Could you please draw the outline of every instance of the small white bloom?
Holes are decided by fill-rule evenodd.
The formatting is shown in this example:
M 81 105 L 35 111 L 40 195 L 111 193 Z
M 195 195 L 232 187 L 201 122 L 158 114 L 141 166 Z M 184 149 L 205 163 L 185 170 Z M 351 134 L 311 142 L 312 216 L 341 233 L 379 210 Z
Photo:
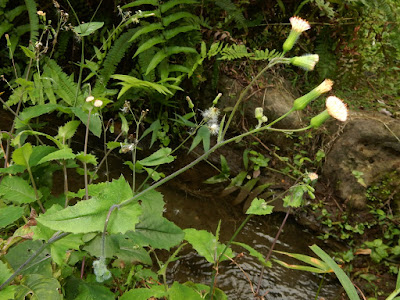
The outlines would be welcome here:
M 217 123 L 218 119 L 218 117 L 220 113 L 219 109 L 215 107 L 213 107 L 206 109 L 202 114 L 202 115 L 205 120 L 208 120 L 213 123 Z
M 303 32 L 311 28 L 308 22 L 308 21 L 296 16 L 294 16 L 289 19 L 292 26 L 292 30 L 293 30 L 299 33 Z
M 97 107 L 101 107 L 103 105 L 103 101 L 98 99 L 94 101 L 94 106 Z
M 318 180 L 318 174 L 317 174 L 314 172 L 310 173 L 308 173 L 308 178 L 312 181 L 316 180 L 317 178 Z
M 346 105 L 342 102 L 342 100 L 334 96 L 331 96 L 327 98 L 326 103 L 327 110 L 329 114 L 330 115 L 334 118 L 343 122 L 347 120 L 348 112 Z
M 219 131 L 219 124 L 215 123 L 210 123 L 208 126 L 208 128 L 210 132 L 211 135 L 218 135 Z
M 93 96 L 89 96 L 86 98 L 86 102 L 90 102 L 94 100 L 94 97 Z

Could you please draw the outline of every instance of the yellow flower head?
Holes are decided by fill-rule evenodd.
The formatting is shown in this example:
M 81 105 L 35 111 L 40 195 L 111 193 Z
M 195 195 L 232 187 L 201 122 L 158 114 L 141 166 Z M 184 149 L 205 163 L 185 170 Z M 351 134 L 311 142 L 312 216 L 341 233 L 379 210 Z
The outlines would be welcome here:
M 295 16 L 290 18 L 290 22 L 292 26 L 292 30 L 297 31 L 295 32 L 301 33 L 311 28 L 308 22 L 308 21 L 305 20 L 300 18 L 300 17 Z
M 331 96 L 327 98 L 326 103 L 327 110 L 330 116 L 334 118 L 343 122 L 347 120 L 348 112 L 346 105 L 342 102 L 342 100 L 334 96 Z

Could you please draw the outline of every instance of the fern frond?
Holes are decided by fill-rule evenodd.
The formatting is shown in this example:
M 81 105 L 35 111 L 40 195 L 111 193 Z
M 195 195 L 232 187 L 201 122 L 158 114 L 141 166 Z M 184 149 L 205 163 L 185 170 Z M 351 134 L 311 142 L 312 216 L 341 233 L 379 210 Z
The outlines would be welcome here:
M 165 59 L 165 58 L 175 54 L 182 53 L 187 53 L 185 54 L 192 53 L 197 53 L 196 49 L 190 47 L 170 46 L 172 47 L 167 47 L 159 51 L 158 51 L 149 64 L 145 74 L 147 75 L 149 72 L 156 68 L 159 63 Z
M 216 42 L 214 43 L 213 43 L 207 53 L 207 57 L 210 58 L 219 54 L 225 46 L 225 44 L 221 42 Z
M 244 45 L 240 45 L 235 44 L 231 45 L 226 45 L 222 50 L 220 54 L 221 54 L 220 60 L 230 60 L 239 59 L 252 56 L 254 54 L 247 52 L 247 47 Z
M 247 30 L 246 20 L 243 15 L 242 13 L 231 0 L 216 0 L 215 2 L 217 6 L 224 10 L 228 13 L 228 15 L 232 17 L 239 26 L 237 27 L 241 28 L 245 28 Z
M 43 76 L 47 77 L 52 78 L 54 93 L 55 91 L 56 95 L 69 105 L 72 106 L 83 103 L 83 98 L 81 94 L 82 93 L 78 93 L 78 97 L 76 97 L 77 85 L 70 76 L 63 72 L 60 66 L 52 59 L 48 59 L 44 68 Z
M 9 30 L 14 26 L 6 21 L 5 21 L 0 24 L 0 40 L 4 34 L 5 33 L 9 31 Z
M 144 51 L 145 51 L 158 44 L 165 43 L 166 41 L 163 36 L 157 36 L 152 38 L 151 38 L 145 42 L 138 48 L 133 57 L 137 57 L 136 56 Z
M 138 0 L 133 2 L 132 2 L 121 7 L 122 9 L 131 8 L 129 7 L 134 7 L 142 5 L 149 5 L 158 6 L 158 0 Z
M 283 55 L 283 53 L 279 52 L 274 49 L 275 50 L 270 51 L 267 49 L 263 50 L 255 50 L 254 52 L 254 56 L 250 58 L 253 60 L 270 60 L 273 58 L 278 57 Z
M 26 11 L 26 6 L 24 5 L 20 5 L 13 9 L 12 9 L 5 13 L 5 17 L 7 18 L 7 21 L 11 22 L 18 16 L 22 13 Z
M 162 30 L 164 28 L 162 24 L 160 23 L 155 23 L 151 24 L 143 26 L 137 30 L 137 31 L 131 38 L 128 42 L 132 42 L 133 41 L 143 34 L 144 34 L 158 30 Z
M 140 70 L 141 74 L 145 74 L 147 68 L 152 59 L 156 52 L 157 51 L 156 48 L 153 48 L 141 53 L 138 57 L 138 61 L 140 68 Z M 153 82 L 156 80 L 156 76 L 155 71 L 153 71 L 146 75 L 144 75 L 143 79 L 148 81 Z
M 172 92 L 166 87 L 160 84 L 150 82 L 141 80 L 137 78 L 127 75 L 123 75 L 115 74 L 117 75 L 112 75 L 111 77 L 117 80 L 118 80 L 122 81 L 117 83 L 123 86 L 122 87 L 118 96 L 119 99 L 125 92 L 132 88 L 136 88 L 148 90 L 153 90 L 157 91 L 157 92 L 165 95 L 167 94 L 171 94 L 172 96 Z
M 194 4 L 198 2 L 195 0 L 171 0 L 165 3 L 160 6 L 161 12 L 164 13 L 170 9 L 178 5 L 185 4 Z
M 172 38 L 181 33 L 190 31 L 194 30 L 198 30 L 200 28 L 196 25 L 185 25 L 187 26 L 182 26 L 171 29 L 164 31 L 164 35 L 167 40 L 171 39 Z
M 167 27 L 169 25 L 172 23 L 182 19 L 192 19 L 197 20 L 198 18 L 198 17 L 188 12 L 176 12 L 178 13 L 174 13 L 167 16 L 162 19 L 163 25 Z
M 182 65 L 170 65 L 169 68 L 169 72 L 175 72 L 184 73 L 188 73 L 188 75 L 191 71 L 192 70 L 187 67 Z
M 36 4 L 34 0 L 25 0 L 25 4 L 28 12 L 29 17 L 30 31 L 30 40 L 34 45 L 37 40 L 39 35 L 39 19 L 37 13 L 37 9 Z

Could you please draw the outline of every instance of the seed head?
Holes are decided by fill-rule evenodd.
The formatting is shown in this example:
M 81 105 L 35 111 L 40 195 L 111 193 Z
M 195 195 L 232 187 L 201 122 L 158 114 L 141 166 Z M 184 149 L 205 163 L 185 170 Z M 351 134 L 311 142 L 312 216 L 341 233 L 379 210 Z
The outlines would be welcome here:
M 343 122 L 347 120 L 348 112 L 346 105 L 344 104 L 342 100 L 334 96 L 331 96 L 327 98 L 326 103 L 327 110 L 330 116 L 334 117 L 334 118 Z

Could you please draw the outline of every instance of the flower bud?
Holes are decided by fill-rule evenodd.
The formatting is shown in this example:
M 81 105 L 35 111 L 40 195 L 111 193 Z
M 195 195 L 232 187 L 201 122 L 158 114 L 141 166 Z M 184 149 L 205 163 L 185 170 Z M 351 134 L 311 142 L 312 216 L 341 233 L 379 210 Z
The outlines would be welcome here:
M 94 97 L 93 96 L 89 96 L 86 98 L 86 102 L 90 102 L 94 100 Z
M 188 103 L 189 108 L 192 109 L 194 108 L 194 105 L 190 97 L 188 96 L 187 95 L 186 99 Z
M 283 49 L 284 53 L 285 53 L 291 50 L 296 42 L 301 33 L 311 28 L 308 22 L 298 17 L 290 17 L 290 22 L 292 26 L 292 28 L 288 37 L 286 40 L 283 45 Z
M 319 60 L 319 58 L 318 54 L 308 54 L 298 57 L 294 57 L 290 59 L 291 64 L 299 67 L 305 69 L 303 70 L 309 71 L 313 70 L 316 64 Z
M 213 101 L 213 105 L 217 105 L 219 99 L 221 98 L 222 94 L 223 93 L 219 93 Z
M 295 100 L 293 104 L 293 108 L 296 110 L 301 110 L 305 108 L 309 103 L 317 98 L 324 93 L 330 91 L 332 87 L 333 83 L 333 81 L 326 79 L 317 87 L 313 89 L 313 90 L 299 98 Z
M 255 117 L 257 120 L 261 120 L 263 116 L 263 109 L 262 107 L 259 107 L 255 108 Z
M 311 119 L 310 123 L 311 127 L 315 128 L 319 128 L 330 116 L 327 110 L 325 110 L 319 114 Z

